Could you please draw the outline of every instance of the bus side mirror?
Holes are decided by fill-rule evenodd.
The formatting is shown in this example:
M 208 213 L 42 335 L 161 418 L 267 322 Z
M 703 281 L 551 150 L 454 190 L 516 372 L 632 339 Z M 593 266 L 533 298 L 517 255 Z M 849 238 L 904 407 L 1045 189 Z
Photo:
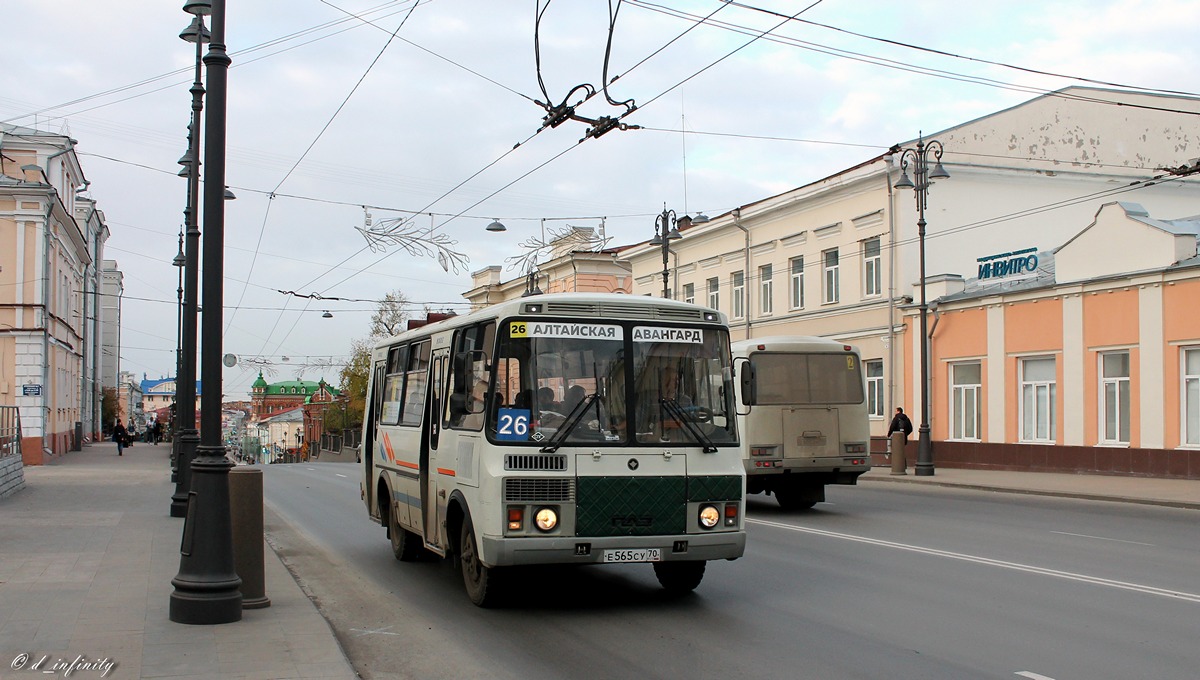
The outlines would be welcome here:
M 747 405 L 752 405 L 757 403 L 757 388 L 756 373 L 754 365 L 748 358 L 744 363 L 740 372 L 742 404 Z
M 757 391 L 755 371 L 753 363 L 748 359 L 744 358 L 740 358 L 734 361 L 735 373 L 739 380 L 739 391 L 741 405 L 747 406 L 751 406 L 757 402 Z M 748 407 L 744 414 L 739 408 L 738 415 L 746 415 L 751 411 Z

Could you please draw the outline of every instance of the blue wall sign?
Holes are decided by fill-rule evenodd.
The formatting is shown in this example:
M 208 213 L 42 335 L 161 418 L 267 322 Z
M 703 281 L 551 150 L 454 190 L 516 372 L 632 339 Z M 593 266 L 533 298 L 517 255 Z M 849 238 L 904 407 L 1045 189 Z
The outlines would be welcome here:
M 978 266 L 978 279 L 981 281 L 1004 278 L 1009 280 L 1035 276 L 1038 265 L 1037 247 L 977 258 Z

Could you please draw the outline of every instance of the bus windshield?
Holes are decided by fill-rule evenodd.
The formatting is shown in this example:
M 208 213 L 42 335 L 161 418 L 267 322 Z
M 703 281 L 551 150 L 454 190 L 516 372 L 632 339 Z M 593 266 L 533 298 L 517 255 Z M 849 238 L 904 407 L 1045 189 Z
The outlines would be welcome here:
M 604 323 L 556 322 L 541 320 L 507 321 L 501 337 L 495 364 L 495 381 L 488 411 L 488 432 L 496 441 L 540 445 L 645 443 L 666 441 L 705 446 L 736 443 L 727 333 L 723 329 Z
M 859 363 L 853 354 L 755 352 L 749 359 L 753 363 L 757 385 L 756 403 L 779 405 L 824 404 L 858 404 L 864 401 L 863 380 Z

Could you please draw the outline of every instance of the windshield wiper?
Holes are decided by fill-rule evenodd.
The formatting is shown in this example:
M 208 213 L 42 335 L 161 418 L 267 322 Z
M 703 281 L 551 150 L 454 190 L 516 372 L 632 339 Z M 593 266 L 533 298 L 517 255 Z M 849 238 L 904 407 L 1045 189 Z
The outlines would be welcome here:
M 704 453 L 716 453 L 718 450 L 710 438 L 690 419 L 688 415 L 675 399 L 661 398 L 660 403 L 670 416 L 679 422 L 691 433 L 695 440 L 703 445 L 702 449 Z
M 581 421 L 583 416 L 592 403 L 600 398 L 598 392 L 594 392 L 583 399 L 567 414 L 562 425 L 551 438 L 547 445 L 540 450 L 543 453 L 553 453 L 557 451 Z

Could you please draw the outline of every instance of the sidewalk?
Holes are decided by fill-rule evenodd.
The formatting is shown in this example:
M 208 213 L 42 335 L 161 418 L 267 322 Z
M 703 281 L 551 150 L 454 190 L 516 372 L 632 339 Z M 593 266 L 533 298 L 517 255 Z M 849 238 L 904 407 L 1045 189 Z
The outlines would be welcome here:
M 1005 471 L 947 468 L 935 468 L 933 476 L 916 476 L 911 464 L 906 475 L 891 476 L 889 467 L 875 467 L 860 477 L 858 481 L 868 483 L 903 483 L 966 488 L 1002 492 L 1067 497 L 1094 500 L 1105 500 L 1193 509 L 1200 509 L 1200 481 L 1119 476 Z
M 0 679 L 47 677 L 96 678 L 335 678 L 349 680 L 357 677 L 326 622 L 272 550 L 264 544 L 266 594 L 272 604 L 265 609 L 244 610 L 241 622 L 197 627 L 170 622 L 168 614 L 173 578 L 179 571 L 183 519 L 170 517 L 170 500 L 175 486 L 170 482 L 169 445 L 136 444 L 118 458 L 114 444 L 102 441 L 65 456 L 55 465 L 24 468 L 26 488 L 0 501 Z

